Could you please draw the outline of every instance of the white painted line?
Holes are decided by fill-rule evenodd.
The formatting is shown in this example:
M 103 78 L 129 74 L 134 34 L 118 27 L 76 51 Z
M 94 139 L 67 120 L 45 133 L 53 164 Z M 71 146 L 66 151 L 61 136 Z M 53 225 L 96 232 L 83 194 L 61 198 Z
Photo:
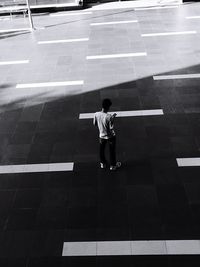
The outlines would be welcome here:
M 16 88 L 30 88 L 47 87 L 54 87 L 65 86 L 82 85 L 84 84 L 84 81 L 80 80 L 81 81 L 71 81 L 55 82 L 50 82 L 38 83 L 22 84 L 18 84 L 17 83 Z
M 131 242 L 129 241 L 100 241 L 102 242 L 97 242 L 97 256 L 112 255 L 131 255 Z
M 96 241 L 88 242 L 64 242 L 63 247 L 62 256 L 103 256 L 132 255 L 194 255 L 192 254 L 200 255 L 200 240 L 159 240 L 137 241 L 132 241 L 100 241 L 94 242 Z
M 25 64 L 29 63 L 29 60 L 20 60 L 16 61 L 0 61 L 0 65 L 10 65 L 21 64 Z
M 27 5 L 21 6 L 16 5 L 12 5 L 10 6 L 8 5 L 4 7 L 0 7 L 0 11 L 4 12 L 8 11 L 7 12 L 15 10 L 23 11 L 28 8 L 25 6 Z
M 200 74 L 180 74 L 176 75 L 159 75 L 153 76 L 153 79 L 156 80 L 166 80 L 181 79 L 189 79 L 200 78 Z
M 38 164 L 34 164 L 16 165 L 1 165 L 0 168 L 0 174 L 17 173 L 24 173 L 51 172 L 68 171 L 72 171 L 74 166 L 74 163 L 72 162 L 67 162 L 63 163 L 56 163 Z
M 179 167 L 185 167 L 196 166 L 200 166 L 200 158 L 196 157 L 192 158 L 177 158 L 176 160 Z
M 166 243 L 168 254 L 173 255 L 184 255 L 186 254 L 193 255 L 191 254 L 198 255 L 200 254 L 200 241 L 198 240 L 167 240 Z
M 89 41 L 89 38 L 80 38 L 78 39 L 71 39 L 59 40 L 45 41 L 38 41 L 38 44 L 52 44 L 65 43 L 80 42 Z
M 200 19 L 200 16 L 187 16 L 186 19 Z
M 49 165 L 48 163 L 46 164 L 32 164 L 24 165 L 24 167 L 23 172 L 28 173 L 43 172 L 49 172 Z
M 147 56 L 147 53 L 145 52 L 140 52 L 138 53 L 131 53 L 115 54 L 103 55 L 87 56 L 86 58 L 87 60 L 96 59 L 104 59 L 117 58 L 121 58 L 134 57 Z
M 159 36 L 163 36 L 178 35 L 182 35 L 195 34 L 198 32 L 194 31 L 182 31 L 180 32 L 169 32 L 155 33 L 141 34 L 142 37 L 148 37 Z
M 153 240 L 150 240 L 146 241 L 132 241 L 131 244 L 132 251 L 132 255 L 163 255 L 167 254 L 166 243 L 166 241 L 158 240 L 159 241 Z
M 129 21 L 116 21 L 106 22 L 92 23 L 89 25 L 94 26 L 109 25 L 121 24 L 136 23 L 139 21 L 137 20 L 131 20 Z
M 74 7 L 78 5 L 74 2 L 71 3 L 69 3 L 63 4 L 65 3 L 57 4 L 51 4 L 37 5 L 31 5 L 30 7 L 33 9 L 47 8 L 52 7 L 57 7 L 55 8 L 60 7 L 72 7 L 70 6 Z
M 84 15 L 88 15 L 93 13 L 91 12 L 78 12 L 74 13 L 66 13 L 54 14 L 50 14 L 51 17 L 56 17 L 65 16 L 69 16 Z
M 1 20 L 5 21 L 6 19 L 6 21 L 11 19 L 7 17 L 2 17 L 4 18 L 0 18 L 0 20 Z
M 142 111 L 142 116 L 146 116 L 159 115 L 164 115 L 163 110 L 161 109 L 157 109 L 153 110 L 142 110 L 141 113 Z
M 0 33 L 14 32 L 23 31 L 31 31 L 31 29 L 29 28 L 12 28 L 14 29 L 0 30 Z
M 74 7 L 78 5 L 77 4 L 73 2 L 74 3 L 69 3 L 63 4 L 65 3 L 59 4 L 52 4 L 38 5 L 31 5 L 30 8 L 37 9 L 41 8 L 54 7 L 72 7 L 70 6 Z
M 96 242 L 64 242 L 62 256 L 91 256 L 96 255 L 96 250 L 97 252 L 96 246 L 97 246 Z
M 152 10 L 156 10 L 159 9 L 157 10 L 162 9 L 172 9 L 180 7 L 178 6 L 161 6 L 159 7 L 152 7 L 138 8 L 134 8 L 135 11 Z
M 66 163 L 56 163 L 52 164 L 49 164 L 49 171 L 52 172 L 57 172 L 69 170 L 73 170 L 74 163 L 67 163 L 67 165 L 66 167 Z
M 142 110 L 126 111 L 113 111 L 113 113 L 117 113 L 117 117 L 127 117 L 144 116 L 149 116 L 160 115 L 164 115 L 163 110 L 161 109 L 157 109 L 153 110 Z M 79 119 L 93 119 L 94 115 L 94 113 L 83 113 L 79 114 Z

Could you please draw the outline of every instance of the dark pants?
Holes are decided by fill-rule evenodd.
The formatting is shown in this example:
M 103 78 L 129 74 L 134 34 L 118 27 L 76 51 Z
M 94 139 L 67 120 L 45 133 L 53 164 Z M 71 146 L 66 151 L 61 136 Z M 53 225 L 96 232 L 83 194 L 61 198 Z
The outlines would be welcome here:
M 117 165 L 116 164 L 116 138 L 114 135 L 113 137 L 108 139 L 104 139 L 100 138 L 99 140 L 100 144 L 100 162 L 102 163 L 106 163 L 105 152 L 105 148 L 107 143 L 109 144 L 110 154 L 110 164 L 113 166 Z

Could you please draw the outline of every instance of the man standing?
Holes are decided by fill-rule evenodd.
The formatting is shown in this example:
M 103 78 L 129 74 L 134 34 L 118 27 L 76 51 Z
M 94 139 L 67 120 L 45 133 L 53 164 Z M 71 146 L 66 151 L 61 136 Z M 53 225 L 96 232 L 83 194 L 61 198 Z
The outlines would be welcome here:
M 121 166 L 121 162 L 116 162 L 116 136 L 114 130 L 114 118 L 115 118 L 117 114 L 115 113 L 112 115 L 107 113 L 109 110 L 112 103 L 110 99 L 104 99 L 102 102 L 102 109 L 100 112 L 96 112 L 94 115 L 93 125 L 98 126 L 99 132 L 100 152 L 99 150 L 100 158 L 100 166 L 102 169 L 106 168 L 107 164 L 107 162 L 105 156 L 105 151 L 106 143 L 110 144 L 109 145 L 110 153 L 110 170 L 115 170 Z

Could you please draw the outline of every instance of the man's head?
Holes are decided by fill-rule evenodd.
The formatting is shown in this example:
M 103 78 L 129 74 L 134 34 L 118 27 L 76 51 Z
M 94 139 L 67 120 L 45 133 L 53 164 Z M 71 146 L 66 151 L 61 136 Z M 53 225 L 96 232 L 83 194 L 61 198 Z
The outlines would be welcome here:
M 102 107 L 104 111 L 108 111 L 110 107 L 112 104 L 111 100 L 107 98 L 108 99 L 103 99 L 102 103 Z

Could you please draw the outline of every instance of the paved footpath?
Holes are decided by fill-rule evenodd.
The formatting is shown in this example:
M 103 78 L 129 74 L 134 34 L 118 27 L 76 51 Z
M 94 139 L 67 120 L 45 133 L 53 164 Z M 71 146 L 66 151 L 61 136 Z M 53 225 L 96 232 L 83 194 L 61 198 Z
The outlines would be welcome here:
M 0 28 L 0 267 L 7 267 L 122 266 L 160 266 L 164 267 L 183 266 L 199 266 L 200 244 L 200 134 L 199 104 L 200 100 L 199 82 L 200 76 L 199 33 L 200 19 L 199 4 L 182 5 L 168 4 L 145 6 L 131 6 L 132 2 L 100 4 L 86 10 L 39 14 L 32 16 L 37 29 L 32 33 L 24 29 L 28 27 L 27 20 L 19 16 L 12 19 L 1 17 Z M 117 154 L 123 165 L 119 171 L 113 172 L 99 169 L 97 131 L 92 124 L 93 113 L 100 109 L 103 98 L 111 98 L 113 103 L 111 112 L 116 112 Z

